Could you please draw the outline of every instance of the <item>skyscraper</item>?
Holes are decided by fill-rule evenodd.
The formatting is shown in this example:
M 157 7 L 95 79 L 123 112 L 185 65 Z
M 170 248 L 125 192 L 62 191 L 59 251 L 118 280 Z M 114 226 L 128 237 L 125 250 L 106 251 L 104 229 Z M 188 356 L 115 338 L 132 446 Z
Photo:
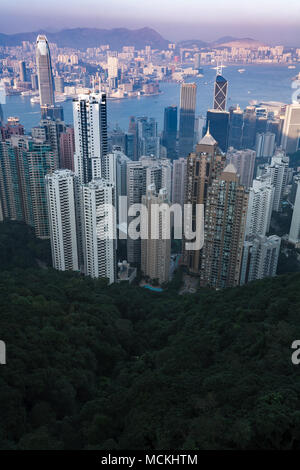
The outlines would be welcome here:
M 156 280 L 160 285 L 169 281 L 170 267 L 171 239 L 168 230 L 169 202 L 166 188 L 161 189 L 156 194 L 155 184 L 148 185 L 146 193 L 142 198 L 142 204 L 147 208 L 148 214 L 147 220 L 141 220 L 141 226 L 143 231 L 143 224 L 146 224 L 145 230 L 147 231 L 148 238 L 141 241 L 141 267 L 142 273 L 152 281 Z M 157 236 L 154 237 L 152 231 L 154 226 L 157 230 Z M 152 206 L 156 206 L 157 210 L 151 210 L 156 208 Z
M 274 190 L 273 209 L 276 213 L 281 210 L 281 204 L 283 196 L 288 180 L 289 157 L 287 157 L 284 153 L 280 151 L 272 157 L 271 164 L 266 167 L 265 173 L 270 176 L 271 182 L 275 189 Z
M 4 115 L 1 103 L 0 104 L 0 128 L 2 124 L 3 122 L 4 124 Z
M 40 128 L 45 130 L 45 138 L 46 142 L 50 144 L 52 150 L 56 156 L 56 167 L 59 168 L 60 154 L 60 135 L 65 132 L 66 126 L 64 122 L 59 120 L 52 120 L 48 118 L 40 120 Z
M 46 143 L 28 141 L 28 149 L 25 155 L 26 160 L 24 168 L 28 179 L 26 186 L 27 186 L 27 191 L 29 191 L 32 208 L 33 225 L 35 230 L 35 233 L 38 238 L 45 239 L 49 238 L 49 226 L 48 211 L 46 193 L 45 177 L 47 173 L 51 173 L 57 169 L 57 156 L 52 150 L 50 145 Z
M 236 169 L 238 174 L 240 177 L 240 183 L 248 189 L 252 184 L 255 166 L 256 154 L 254 150 L 236 150 L 230 147 L 227 153 L 226 158 L 228 163 L 232 163 Z
M 217 110 L 207 110 L 207 129 L 209 125 L 209 131 L 210 133 L 218 143 L 218 145 L 222 152 L 226 152 L 228 148 L 229 128 L 229 116 L 230 118 L 229 112 L 225 111 Z
M 207 199 L 208 189 L 215 178 L 220 175 L 224 167 L 226 159 L 225 155 L 219 151 L 217 142 L 207 130 L 206 134 L 196 146 L 196 151 L 190 154 L 187 159 L 186 170 L 185 195 L 185 204 L 191 204 L 193 209 L 192 212 L 192 231 L 195 232 L 196 228 L 196 210 L 197 204 L 203 204 L 205 209 Z M 193 274 L 199 275 L 201 267 L 201 250 L 187 250 L 183 249 L 183 255 L 184 263 L 187 267 L 188 271 Z M 184 243 L 183 248 L 186 247 Z
M 128 208 L 129 208 L 134 204 L 140 204 L 143 196 L 146 192 L 146 169 L 144 165 L 139 161 L 129 162 L 127 165 L 127 186 Z M 135 240 L 129 237 L 127 240 L 127 259 L 130 263 L 135 264 L 140 264 L 141 254 L 141 243 L 140 239 Z M 130 223 L 133 218 L 128 216 L 128 222 Z
M 254 106 L 247 106 L 244 112 L 243 138 L 242 139 L 242 148 L 246 148 L 253 149 L 255 144 L 256 132 L 256 111 Z
M 252 186 L 249 191 L 249 200 L 247 213 L 246 228 L 245 233 L 246 237 L 259 235 L 264 236 L 268 233 L 269 229 L 273 205 L 274 191 L 274 187 L 271 183 L 271 179 L 269 175 L 264 175 L 254 180 Z
M 98 94 L 92 93 L 88 95 L 79 95 L 73 102 L 73 113 L 75 140 L 75 153 L 74 157 L 75 173 L 78 175 L 80 184 L 85 184 L 95 178 L 101 177 L 102 157 L 108 153 L 107 126 L 107 114 L 106 95 L 103 93 Z
M 38 88 L 38 78 L 37 74 L 33 73 L 35 74 L 31 74 L 31 86 L 33 90 L 37 90 Z
M 144 196 L 149 185 L 154 184 L 157 192 L 162 188 L 166 188 L 168 199 L 170 198 L 169 194 L 171 194 L 171 162 L 167 159 L 157 159 L 153 157 L 144 157 L 136 162 L 127 162 L 127 187 L 128 207 L 134 204 L 140 204 L 142 200 L 142 196 Z M 127 258 L 130 263 L 136 264 L 140 264 L 141 260 L 141 240 L 139 239 L 135 240 L 129 237 L 127 241 Z M 133 217 L 128 217 L 129 224 L 133 218 Z
M 300 147 L 300 104 L 289 104 L 286 108 L 284 123 L 282 134 L 282 138 L 281 145 L 284 150 L 288 153 L 293 153 L 297 151 Z
M 22 197 L 19 181 L 18 158 L 17 148 L 13 145 L 11 141 L 7 140 L 0 143 L 0 198 L 2 201 L 2 209 L 3 217 L 12 220 L 16 220 L 20 221 L 23 220 Z
M 201 285 L 217 288 L 233 287 L 239 284 L 240 276 L 240 269 L 242 258 L 245 225 L 246 219 L 248 197 L 244 187 L 239 184 L 239 178 L 233 165 L 229 164 L 224 170 L 222 174 L 214 180 L 208 190 L 208 192 L 205 215 L 205 239 L 202 252 L 201 275 L 200 279 Z
M 108 79 L 117 79 L 118 77 L 118 57 L 110 56 L 107 59 L 108 75 Z
M 42 35 L 38 35 L 36 43 L 36 57 L 38 80 L 39 84 L 40 104 L 42 106 L 47 105 L 54 106 L 54 87 L 52 70 L 51 61 L 50 51 L 48 43 L 46 36 Z
M 19 77 L 21 82 L 26 82 L 27 80 L 27 74 L 25 61 L 20 61 L 19 64 Z
M 109 210 L 107 206 L 111 207 L 115 206 L 115 188 L 114 184 L 101 178 L 96 178 L 81 187 L 82 226 L 83 234 L 83 242 L 84 274 L 96 278 L 107 278 L 110 284 L 115 282 L 116 276 L 116 220 L 115 213 Z
M 64 93 L 64 78 L 60 76 L 55 76 L 54 80 L 55 86 L 55 91 L 57 91 L 59 93 Z
M 275 235 L 272 235 L 268 237 L 260 235 L 252 236 L 247 239 L 244 244 L 243 255 L 241 267 L 240 282 L 241 285 L 258 279 L 262 279 L 266 277 L 272 277 L 276 275 L 281 242 L 281 238 Z
M 197 87 L 195 83 L 184 83 L 181 85 L 180 102 L 180 107 L 179 130 L 179 157 L 186 157 L 189 153 L 193 151 L 194 139 L 195 114 L 196 104 L 196 95 Z
M 267 133 L 257 133 L 256 136 L 256 154 L 257 158 L 268 158 L 273 156 L 275 149 L 275 142 L 276 138 L 275 134 L 270 132 L 265 132 Z
M 60 168 L 64 169 L 68 169 L 74 172 L 74 157 L 75 149 L 74 128 L 69 126 L 68 126 L 64 132 L 60 134 L 60 140 L 59 144 L 60 154 Z
M 243 133 L 244 121 L 244 114 L 242 110 L 238 107 L 235 109 L 230 108 L 230 118 L 229 141 L 229 146 L 234 148 L 238 150 L 242 148 Z
M 183 208 L 185 197 L 186 172 L 187 162 L 187 158 L 181 158 L 174 160 L 173 164 L 172 183 L 172 204 L 180 204 Z
M 295 179 L 295 184 L 297 185 L 296 196 L 293 209 L 293 213 L 290 230 L 289 235 L 289 242 L 299 247 L 300 243 L 300 175 L 296 175 L 298 176 Z
M 53 267 L 58 270 L 79 270 L 76 219 L 76 197 L 75 193 L 76 187 L 76 176 L 69 170 L 65 169 L 63 170 L 57 170 L 51 174 L 46 175 L 46 190 L 48 206 L 48 210 L 50 234 Z
M 158 158 L 160 150 L 160 141 L 157 130 L 157 121 L 153 118 L 142 117 L 137 119 L 137 135 L 138 153 L 139 157 L 144 156 L 150 156 L 152 155 Z
M 164 126 L 162 138 L 162 144 L 166 149 L 167 153 L 167 157 L 173 160 L 177 158 L 176 146 L 177 132 L 177 106 L 170 106 L 164 109 Z
M 223 111 L 226 109 L 226 105 L 227 93 L 228 83 L 226 79 L 222 76 L 220 72 L 218 72 L 216 76 L 214 90 L 214 96 L 213 109 Z
M 2 201 L 2 208 L 4 217 L 14 220 L 23 220 L 34 228 L 36 237 L 44 239 L 49 238 L 49 229 L 45 182 L 45 178 L 46 174 L 57 169 L 57 162 L 55 154 L 52 150 L 50 145 L 44 142 L 34 140 L 27 136 L 14 135 L 4 142 L 0 143 L 0 197 Z

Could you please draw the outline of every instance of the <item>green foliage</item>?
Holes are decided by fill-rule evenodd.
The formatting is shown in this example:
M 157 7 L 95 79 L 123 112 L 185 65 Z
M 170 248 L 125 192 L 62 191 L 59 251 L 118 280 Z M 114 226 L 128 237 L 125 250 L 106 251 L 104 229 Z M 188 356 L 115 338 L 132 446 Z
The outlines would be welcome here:
M 300 381 L 299 368 L 291 363 L 291 343 L 300 337 L 300 274 L 291 274 L 252 283 L 246 286 L 216 292 L 204 289 L 193 295 L 178 296 L 176 290 L 181 276 L 180 272 L 160 295 L 132 285 L 116 284 L 109 287 L 105 281 L 85 278 L 75 273 L 61 273 L 50 269 L 18 268 L 0 270 L 0 336 L 7 344 L 7 365 L 0 367 L 0 449 L 300 449 Z
M 16 267 L 25 268 L 30 267 L 34 267 L 51 264 L 51 257 L 50 242 L 47 240 L 38 240 L 35 238 L 33 230 L 28 226 L 20 222 L 8 222 L 0 223 L 0 269 L 10 269 Z

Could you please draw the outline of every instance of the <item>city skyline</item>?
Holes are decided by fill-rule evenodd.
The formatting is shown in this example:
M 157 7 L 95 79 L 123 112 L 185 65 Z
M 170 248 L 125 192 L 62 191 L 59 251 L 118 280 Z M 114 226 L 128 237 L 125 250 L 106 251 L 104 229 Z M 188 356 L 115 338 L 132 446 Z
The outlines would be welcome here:
M 150 4 L 141 4 L 134 0 L 126 3 L 126 7 L 120 0 L 113 0 L 99 8 L 99 4 L 94 0 L 89 0 L 82 5 L 78 0 L 71 3 L 67 1 L 63 5 L 57 0 L 51 3 L 51 7 L 34 0 L 30 0 L 22 5 L 16 0 L 10 1 L 4 0 L 0 22 L 0 32 L 9 34 L 24 32 L 24 22 L 26 26 L 25 31 L 36 31 L 42 29 L 50 31 L 56 31 L 67 28 L 83 27 L 104 28 L 127 27 L 131 29 L 140 28 L 147 26 L 155 29 L 167 39 L 177 41 L 187 39 L 201 39 L 207 41 L 212 41 L 223 36 L 253 37 L 261 41 L 269 42 L 278 42 L 278 32 L 280 27 L 281 42 L 287 45 L 297 45 L 299 41 L 298 25 L 300 17 L 300 4 L 295 0 L 288 0 L 283 7 L 279 0 L 272 1 L 266 0 L 260 2 L 256 0 L 248 5 L 242 5 L 236 0 L 230 0 L 226 2 L 218 2 L 217 9 L 215 4 L 200 5 L 194 0 L 189 1 L 188 8 L 181 2 L 168 0 L 162 4 L 155 0 Z M 184 14 L 185 22 L 181 22 Z

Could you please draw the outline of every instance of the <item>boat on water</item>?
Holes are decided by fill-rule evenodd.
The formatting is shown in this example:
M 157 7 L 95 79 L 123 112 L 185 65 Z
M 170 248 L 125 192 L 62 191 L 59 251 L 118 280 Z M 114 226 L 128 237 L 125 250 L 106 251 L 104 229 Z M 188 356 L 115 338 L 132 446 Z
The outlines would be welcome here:
M 39 96 L 33 96 L 30 100 L 30 101 L 32 104 L 36 104 L 40 103 L 40 100 Z
M 290 65 L 289 64 L 288 69 L 294 69 L 297 67 L 294 65 Z
M 240 69 L 238 69 L 239 74 L 240 73 L 244 73 L 246 70 L 242 68 Z
M 30 90 L 25 91 L 21 92 L 21 96 L 35 96 L 39 93 L 36 93 Z

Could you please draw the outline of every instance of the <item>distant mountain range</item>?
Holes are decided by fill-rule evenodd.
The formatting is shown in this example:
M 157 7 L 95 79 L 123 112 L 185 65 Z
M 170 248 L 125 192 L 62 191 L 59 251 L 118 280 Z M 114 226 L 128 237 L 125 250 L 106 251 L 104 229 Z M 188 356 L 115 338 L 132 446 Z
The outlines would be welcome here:
M 6 34 L 0 33 L 0 45 L 5 46 L 14 46 L 18 45 L 23 41 L 35 41 L 38 34 L 46 34 L 49 42 L 54 42 L 60 47 L 73 47 L 79 49 L 85 49 L 89 47 L 96 47 L 100 45 L 108 44 L 112 50 L 119 50 L 124 46 L 134 46 L 138 49 L 144 48 L 146 45 L 150 45 L 152 48 L 163 49 L 167 48 L 169 41 L 165 39 L 157 32 L 150 28 L 146 27 L 135 30 L 130 30 L 126 28 L 107 29 L 85 28 L 81 28 L 67 29 L 54 33 L 42 31 L 12 34 Z
M 138 49 L 143 49 L 147 44 L 156 49 L 166 49 L 170 41 L 162 37 L 158 32 L 151 28 L 145 27 L 140 29 L 132 30 L 125 28 L 106 29 L 86 28 L 65 29 L 58 32 L 52 32 L 42 31 L 12 34 L 8 34 L 0 33 L 0 46 L 15 46 L 19 45 L 24 41 L 34 42 L 38 34 L 45 34 L 50 42 L 54 42 L 60 47 L 73 47 L 79 49 L 85 49 L 89 47 L 96 47 L 100 45 L 107 44 L 114 50 L 121 50 L 123 46 L 134 46 Z M 209 47 L 258 47 L 262 43 L 250 38 L 235 38 L 231 36 L 226 36 L 210 43 L 198 39 L 184 40 L 177 43 L 177 47 L 182 47 L 189 48 L 195 46 L 202 48 Z

